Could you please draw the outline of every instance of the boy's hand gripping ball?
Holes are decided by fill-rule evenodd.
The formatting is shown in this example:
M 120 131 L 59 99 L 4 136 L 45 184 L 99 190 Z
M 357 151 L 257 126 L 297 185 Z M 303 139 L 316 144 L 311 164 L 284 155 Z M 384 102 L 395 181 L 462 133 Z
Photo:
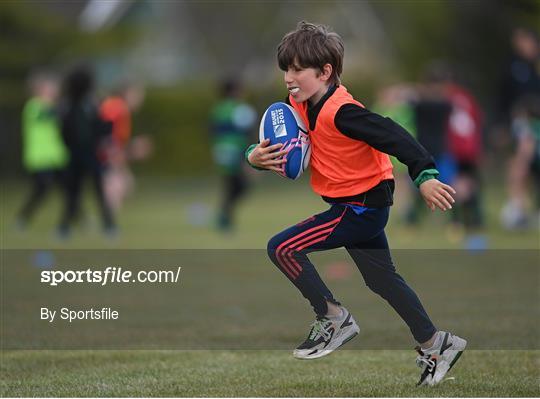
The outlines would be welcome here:
M 282 102 L 278 102 L 271 105 L 265 112 L 261 120 L 259 134 L 260 143 L 266 139 L 270 140 L 269 146 L 280 143 L 284 145 L 278 151 L 287 151 L 284 156 L 287 161 L 282 166 L 282 171 L 277 173 L 282 176 L 295 180 L 300 177 L 304 170 L 308 168 L 311 152 L 310 142 L 307 128 L 298 113 L 290 106 Z

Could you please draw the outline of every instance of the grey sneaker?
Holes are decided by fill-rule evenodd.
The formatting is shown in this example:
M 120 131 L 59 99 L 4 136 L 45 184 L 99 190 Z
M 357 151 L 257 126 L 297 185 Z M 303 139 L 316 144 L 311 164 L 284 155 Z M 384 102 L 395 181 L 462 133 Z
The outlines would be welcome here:
M 447 373 L 459 359 L 467 344 L 467 341 L 448 332 L 439 331 L 438 334 L 443 334 L 439 346 L 435 346 L 427 350 L 423 350 L 419 347 L 415 347 L 419 355 L 416 360 L 417 365 L 422 369 L 422 372 L 417 386 L 422 386 L 426 385 L 430 386 L 435 385 L 441 382 Z
M 341 307 L 343 313 L 341 317 L 337 318 L 331 318 L 323 316 L 317 316 L 316 321 L 311 325 L 311 329 L 306 340 L 293 351 L 293 357 L 300 359 L 314 359 L 326 356 L 356 336 L 360 330 L 352 315 L 343 307 Z

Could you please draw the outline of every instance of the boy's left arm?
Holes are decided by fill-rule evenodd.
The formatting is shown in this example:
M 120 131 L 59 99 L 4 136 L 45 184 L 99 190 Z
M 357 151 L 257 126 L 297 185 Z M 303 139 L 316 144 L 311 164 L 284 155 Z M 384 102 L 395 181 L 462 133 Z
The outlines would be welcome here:
M 363 141 L 381 152 L 394 156 L 408 167 L 409 175 L 419 189 L 422 196 L 429 208 L 433 210 L 437 207 L 443 210 L 451 209 L 454 202 L 452 195 L 456 193 L 453 188 L 437 180 L 438 173 L 433 158 L 421 144 L 417 141 L 402 127 L 389 118 L 383 117 L 355 104 L 346 104 L 339 109 L 335 117 L 335 125 L 341 133 L 351 138 Z
M 452 195 L 457 193 L 452 187 L 441 182 L 435 178 L 428 179 L 419 185 L 419 189 L 422 196 L 428 207 L 433 211 L 434 211 L 436 207 L 444 211 L 448 209 L 452 209 L 452 205 L 455 201 Z

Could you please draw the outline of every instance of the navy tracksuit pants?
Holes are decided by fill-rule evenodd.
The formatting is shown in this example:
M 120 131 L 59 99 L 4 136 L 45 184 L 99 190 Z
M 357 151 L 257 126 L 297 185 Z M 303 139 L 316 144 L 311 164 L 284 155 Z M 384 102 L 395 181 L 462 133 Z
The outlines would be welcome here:
M 368 208 L 346 204 L 334 204 L 326 211 L 313 216 L 283 231 L 272 238 L 268 244 L 268 253 L 271 260 L 301 292 L 310 303 L 317 314 L 323 315 L 327 313 L 327 301 L 339 304 L 321 278 L 307 256 L 307 253 L 345 247 L 360 271 L 368 287 L 387 301 L 397 312 L 409 327 L 416 341 L 421 343 L 430 339 L 437 330 L 431 321 L 416 294 L 396 271 L 392 261 L 384 229 L 389 218 L 389 207 L 379 208 Z

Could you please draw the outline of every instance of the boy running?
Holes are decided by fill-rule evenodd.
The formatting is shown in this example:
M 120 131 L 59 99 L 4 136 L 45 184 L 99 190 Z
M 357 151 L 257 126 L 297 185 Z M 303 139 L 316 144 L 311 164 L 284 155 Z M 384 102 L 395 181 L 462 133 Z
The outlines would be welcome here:
M 438 172 L 432 157 L 407 131 L 391 120 L 369 111 L 349 94 L 340 81 L 344 51 L 343 42 L 339 35 L 323 26 L 300 21 L 296 30 L 285 35 L 278 47 L 277 56 L 280 69 L 285 72 L 285 81 L 289 94 L 287 101 L 301 116 L 309 129 L 311 144 L 311 187 L 330 205 L 329 209 L 283 231 L 272 238 L 268 244 L 268 253 L 271 260 L 301 292 L 315 310 L 316 318 L 307 338 L 292 354 L 298 359 L 313 359 L 328 355 L 359 333 L 359 327 L 349 312 L 334 297 L 306 255 L 311 252 L 345 247 L 355 262 L 369 288 L 387 300 L 409 327 L 415 340 L 419 343 L 417 363 L 423 370 L 418 385 L 434 385 L 440 382 L 465 348 L 467 341 L 449 333 L 437 330 L 429 318 L 418 297 L 395 270 L 384 231 L 389 215 L 394 187 L 391 163 L 387 154 L 394 156 L 408 167 L 409 174 L 430 209 L 438 208 L 444 211 L 452 208 L 454 189 L 437 180 Z M 285 152 L 279 150 L 280 144 L 269 146 L 269 139 L 247 148 L 246 159 L 253 167 L 279 171 L 285 161 L 281 159 Z

